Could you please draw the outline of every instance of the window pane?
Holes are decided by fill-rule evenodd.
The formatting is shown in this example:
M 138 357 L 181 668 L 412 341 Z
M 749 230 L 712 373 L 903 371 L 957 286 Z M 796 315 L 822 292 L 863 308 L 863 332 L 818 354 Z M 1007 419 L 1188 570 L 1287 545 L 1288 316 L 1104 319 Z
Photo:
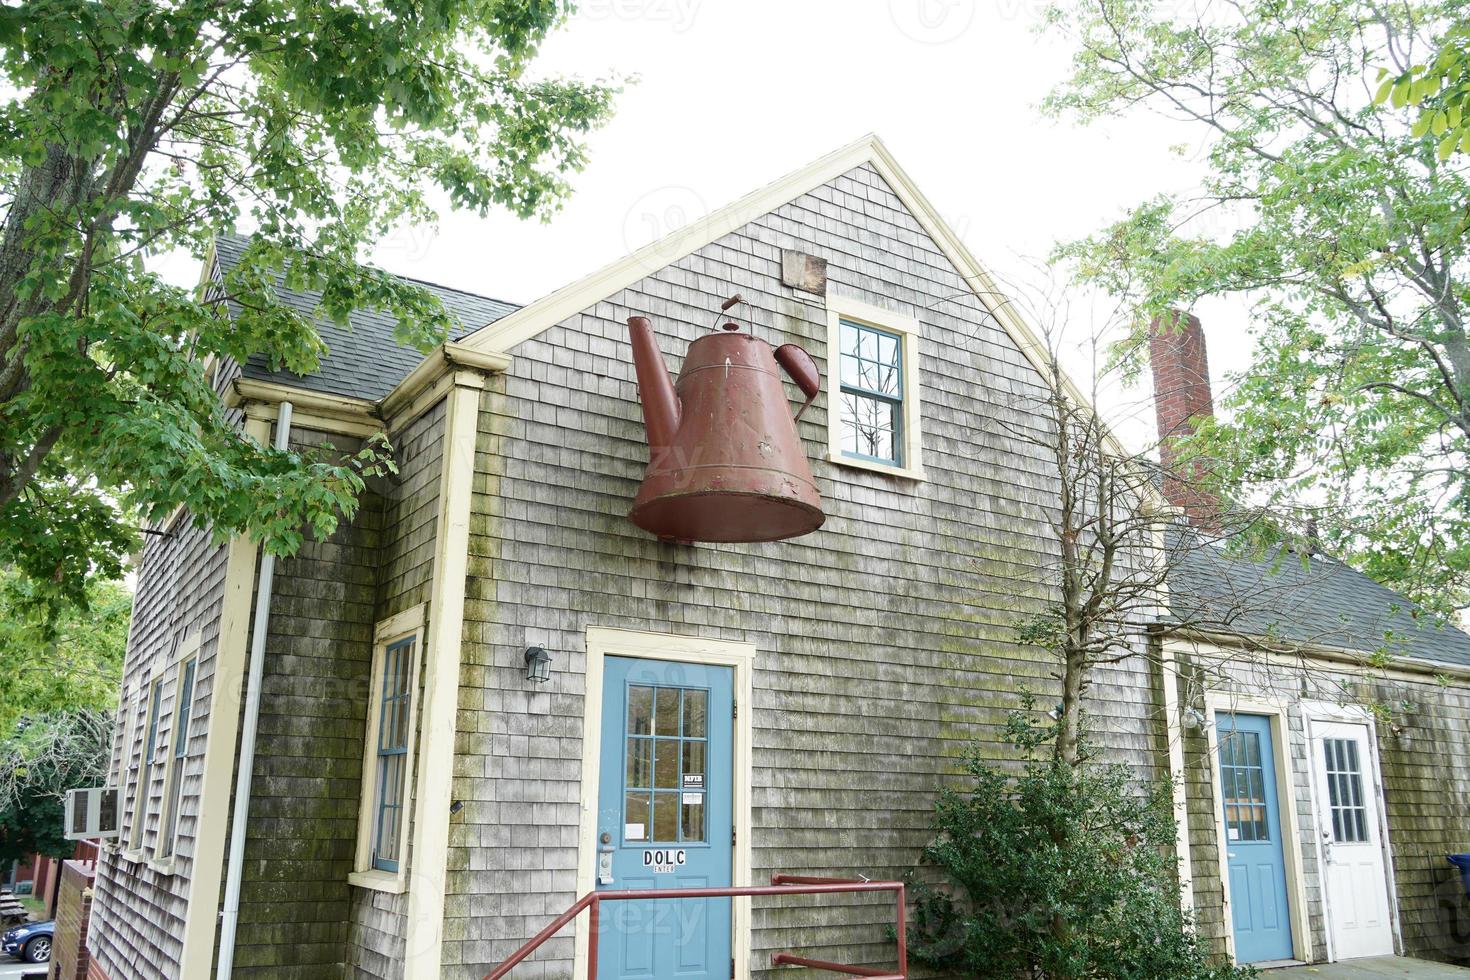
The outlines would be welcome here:
M 703 776 L 705 772 L 705 742 L 686 742 L 683 748 L 683 772 L 685 776 Z M 705 781 L 701 778 L 696 781 L 685 779 L 682 785 L 686 787 L 703 786 Z
M 856 357 L 844 355 L 840 358 L 841 370 L 841 383 L 845 385 L 856 385 L 860 383 L 861 363 Z
M 681 742 L 677 739 L 658 739 L 655 758 L 655 780 L 654 784 L 656 788 L 673 789 L 679 787 L 679 749 Z
M 655 733 L 659 735 L 675 736 L 679 735 L 680 690 L 673 688 L 657 688 L 655 724 Z
M 1221 734 L 1219 749 L 1221 768 L 1220 775 L 1228 839 L 1234 841 L 1268 841 L 1270 836 L 1266 805 L 1266 791 L 1259 736 L 1256 732 L 1231 731 Z
M 681 798 L 682 820 L 682 840 L 688 842 L 701 842 L 705 840 L 704 801 L 704 794 L 684 793 Z
M 889 461 L 897 461 L 894 447 L 899 424 L 899 406 L 893 403 L 852 393 L 844 392 L 841 397 L 840 436 L 843 449 L 861 455 Z
M 658 842 L 677 842 L 679 829 L 679 792 L 659 792 L 654 795 L 654 818 L 653 839 Z
M 652 772 L 652 740 L 643 738 L 628 738 L 627 743 L 627 757 L 626 784 L 628 788 L 645 788 L 651 786 Z
M 701 738 L 705 736 L 706 720 L 707 692 L 700 690 L 685 690 L 684 697 L 683 736 Z
M 1341 843 L 1367 843 L 1370 839 L 1357 739 L 1323 739 L 1323 751 L 1328 787 L 1328 798 L 1334 841 Z
M 843 354 L 855 357 L 857 350 L 857 344 L 858 328 L 852 323 L 844 321 L 840 325 L 840 347 Z
M 652 733 L 652 721 L 654 688 L 633 685 L 629 691 L 628 733 L 635 735 L 647 735 Z
M 650 794 L 646 792 L 626 792 L 624 821 L 625 819 L 624 838 L 629 841 L 649 841 L 649 820 Z
M 895 366 L 899 363 L 898 350 L 898 340 L 894 335 L 882 334 L 879 338 L 879 354 L 878 359 L 882 364 Z

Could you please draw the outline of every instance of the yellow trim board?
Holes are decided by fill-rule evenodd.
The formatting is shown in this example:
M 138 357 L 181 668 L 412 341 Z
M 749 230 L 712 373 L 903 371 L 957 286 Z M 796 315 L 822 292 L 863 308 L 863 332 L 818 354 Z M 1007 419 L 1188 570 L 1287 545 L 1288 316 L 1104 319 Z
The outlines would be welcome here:
M 736 839 L 732 855 L 732 882 L 736 885 L 751 884 L 752 717 L 751 698 L 756 652 L 754 644 L 689 636 L 597 627 L 586 629 L 586 661 L 581 782 L 581 812 L 576 890 L 578 898 L 594 889 L 597 846 L 597 797 L 600 786 L 601 724 L 606 656 L 619 656 L 733 667 L 733 691 L 738 714 L 734 724 L 732 812 Z M 750 977 L 750 898 L 733 898 L 732 903 L 732 950 L 735 977 Z M 577 920 L 573 976 L 586 976 L 588 960 L 588 924 L 584 915 Z
M 666 266 L 670 265 L 727 234 L 866 163 L 880 174 L 968 285 L 985 309 L 995 318 L 1031 365 L 1045 378 L 1052 376 L 1045 345 L 988 272 L 947 224 L 876 135 L 868 134 L 712 213 L 464 337 L 461 344 L 488 352 L 506 352 Z M 1063 370 L 1057 381 L 1067 396 L 1080 406 L 1091 407 L 1091 401 Z M 1126 452 L 1108 432 L 1109 449 L 1121 456 Z
M 443 945 L 445 900 L 465 598 L 469 529 L 480 390 L 457 386 L 448 393 L 431 594 L 421 663 L 424 679 L 418 750 L 418 774 L 415 782 L 413 842 L 408 856 L 408 905 L 406 919 L 404 980 L 439 980 Z

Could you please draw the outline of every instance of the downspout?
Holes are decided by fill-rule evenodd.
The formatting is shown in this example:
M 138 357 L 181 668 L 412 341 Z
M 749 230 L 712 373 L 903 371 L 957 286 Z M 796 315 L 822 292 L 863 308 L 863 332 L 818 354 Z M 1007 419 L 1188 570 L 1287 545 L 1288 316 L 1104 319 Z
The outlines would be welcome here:
M 232 975 L 243 871 L 245 838 L 249 812 L 260 705 L 265 647 L 268 633 L 275 561 L 275 556 L 267 550 L 261 558 L 249 656 L 246 695 L 234 794 L 234 807 L 231 826 L 216 975 L 217 980 L 228 980 Z M 278 451 L 289 447 L 292 406 L 287 400 L 279 403 L 274 444 Z

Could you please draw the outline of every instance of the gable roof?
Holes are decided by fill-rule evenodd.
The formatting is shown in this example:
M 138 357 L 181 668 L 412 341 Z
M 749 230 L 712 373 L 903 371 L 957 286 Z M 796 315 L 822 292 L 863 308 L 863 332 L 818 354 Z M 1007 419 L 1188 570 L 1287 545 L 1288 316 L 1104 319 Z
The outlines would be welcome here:
M 298 375 L 286 369 L 272 370 L 264 355 L 254 355 L 241 367 L 244 378 L 273 382 L 315 392 L 377 400 L 385 396 L 425 359 L 422 350 L 399 343 L 394 336 L 395 318 L 382 310 L 358 309 L 351 312 L 346 326 L 316 315 L 313 321 L 328 349 L 314 375 Z M 428 282 L 397 276 L 401 280 L 422 286 L 435 296 L 461 324 L 448 338 L 453 341 L 520 308 L 514 304 Z M 215 264 L 222 275 L 237 264 L 250 238 L 239 235 L 217 235 L 214 242 Z M 278 277 L 276 291 L 280 302 L 308 317 L 313 317 L 321 296 L 318 292 L 287 290 Z
M 1470 635 L 1417 609 L 1411 601 L 1336 559 L 1316 553 L 1303 561 L 1300 553 L 1288 552 L 1271 561 L 1231 556 L 1216 544 L 1201 542 L 1187 531 L 1171 535 L 1170 620 L 1189 629 L 1266 639 L 1272 643 L 1303 648 L 1328 647 L 1370 655 L 1380 651 L 1398 658 L 1456 667 L 1470 667 Z
M 480 351 L 504 353 L 647 276 L 650 270 L 670 265 L 727 234 L 864 164 L 871 165 L 883 178 L 1031 364 L 1045 378 L 1049 373 L 1045 347 L 990 275 L 938 213 L 876 135 L 869 134 L 641 248 L 608 265 L 468 334 L 462 342 Z M 1081 405 L 1090 405 L 1090 399 L 1064 374 L 1059 380 L 1068 396 Z

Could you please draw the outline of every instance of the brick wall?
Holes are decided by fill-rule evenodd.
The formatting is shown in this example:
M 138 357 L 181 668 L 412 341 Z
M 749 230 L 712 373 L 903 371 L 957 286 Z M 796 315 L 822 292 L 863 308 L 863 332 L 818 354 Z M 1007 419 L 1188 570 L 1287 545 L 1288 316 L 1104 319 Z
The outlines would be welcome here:
M 51 980 L 87 980 L 91 960 L 87 946 L 95 870 L 91 865 L 76 861 L 66 861 L 63 865 L 60 890 L 55 911 L 56 926 L 53 941 Z

